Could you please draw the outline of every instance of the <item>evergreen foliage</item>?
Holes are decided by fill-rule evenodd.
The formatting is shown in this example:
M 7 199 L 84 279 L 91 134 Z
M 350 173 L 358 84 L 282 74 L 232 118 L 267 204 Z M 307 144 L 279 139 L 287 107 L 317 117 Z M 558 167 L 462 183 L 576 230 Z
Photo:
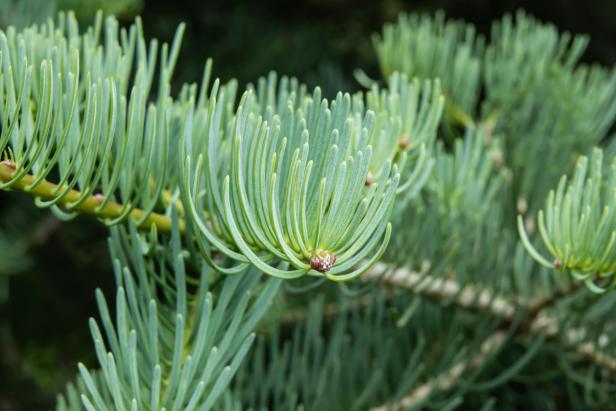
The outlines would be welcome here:
M 521 12 L 496 22 L 489 37 L 480 36 L 471 25 L 435 16 L 402 16 L 373 39 L 383 79 L 373 80 L 357 71 L 365 91 L 324 99 L 320 88 L 310 90 L 297 79 L 271 74 L 242 89 L 236 81 L 212 80 L 212 62 L 207 60 L 200 83 L 182 85 L 176 94 L 171 85 L 185 27 L 180 26 L 171 44 L 145 40 L 141 20 L 123 29 L 115 17 L 98 14 L 90 27 L 82 29 L 71 11 L 37 25 L 0 30 L 0 188 L 30 194 L 38 207 L 49 208 L 63 221 L 87 213 L 107 225 L 117 291 L 113 305 L 97 290 L 100 319 L 89 321 L 98 366 L 78 365 L 79 375 L 58 398 L 56 410 L 251 410 L 556 409 L 563 403 L 574 409 L 601 409 L 614 402 L 616 370 L 615 292 L 605 292 L 616 283 L 615 161 L 609 133 L 616 117 L 616 70 L 579 63 L 588 38 L 568 35 Z M 9 259 L 12 251 L 0 232 L 0 258 Z M 15 269 L 0 264 L 0 276 Z

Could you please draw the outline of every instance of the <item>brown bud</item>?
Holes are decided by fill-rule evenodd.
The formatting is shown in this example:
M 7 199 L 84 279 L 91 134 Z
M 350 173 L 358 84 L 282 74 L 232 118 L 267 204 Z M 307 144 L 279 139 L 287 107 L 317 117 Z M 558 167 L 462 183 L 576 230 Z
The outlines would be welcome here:
M 559 258 L 555 259 L 553 263 L 555 268 L 557 269 L 561 269 L 562 267 L 562 262 Z
M 335 263 L 336 259 L 336 255 L 332 253 L 324 252 L 320 252 L 310 258 L 310 267 L 315 270 L 323 273 L 329 271 Z
M 373 177 L 372 173 L 368 172 L 368 173 L 365 180 L 365 186 L 369 186 L 373 184 L 374 182 L 374 175 Z
M 7 159 L 0 162 L 0 164 L 1 164 L 8 168 L 12 170 L 16 170 L 16 164 L 12 161 Z

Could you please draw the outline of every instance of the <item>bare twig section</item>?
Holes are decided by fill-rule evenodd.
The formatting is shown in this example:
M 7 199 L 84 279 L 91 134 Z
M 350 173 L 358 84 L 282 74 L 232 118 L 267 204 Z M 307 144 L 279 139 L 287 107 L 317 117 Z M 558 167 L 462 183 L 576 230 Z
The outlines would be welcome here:
M 481 346 L 480 350 L 468 361 L 462 361 L 457 363 L 442 374 L 432 379 L 413 390 L 410 394 L 399 401 L 392 404 L 382 405 L 372 408 L 371 411 L 397 411 L 405 409 L 414 404 L 418 404 L 426 400 L 430 396 L 433 391 L 445 391 L 453 387 L 462 376 L 467 369 L 477 367 L 484 363 L 489 357 L 500 349 L 506 341 L 507 337 L 505 331 L 497 331 L 486 339 Z
M 475 309 L 490 312 L 494 317 L 509 321 L 512 320 L 517 310 L 517 306 L 505 297 L 497 295 L 487 290 L 480 290 L 471 286 L 463 286 L 455 280 L 440 278 L 415 272 L 403 267 L 390 270 L 384 263 L 378 263 L 362 277 L 365 281 L 378 279 L 385 284 L 404 289 L 444 302 L 451 302 L 467 309 Z

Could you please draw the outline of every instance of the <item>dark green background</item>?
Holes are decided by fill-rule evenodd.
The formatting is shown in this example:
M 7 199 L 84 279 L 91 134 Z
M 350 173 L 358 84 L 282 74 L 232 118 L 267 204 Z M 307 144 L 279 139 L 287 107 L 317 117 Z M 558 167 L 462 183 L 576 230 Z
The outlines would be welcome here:
M 487 32 L 493 20 L 501 17 L 503 13 L 521 8 L 545 21 L 552 21 L 562 29 L 591 35 L 591 43 L 584 60 L 612 66 L 616 60 L 616 2 L 612 0 L 595 1 L 525 2 L 477 0 L 459 1 L 357 1 L 347 0 L 247 1 L 243 2 L 183 0 L 146 0 L 142 13 L 147 36 L 170 40 L 179 22 L 187 22 L 187 30 L 176 74 L 177 83 L 199 80 L 205 59 L 214 57 L 214 74 L 224 80 L 236 77 L 242 85 L 274 70 L 282 74 L 294 75 L 311 85 L 320 84 L 328 95 L 342 89 L 351 91 L 358 87 L 352 76 L 353 69 L 361 68 L 375 78 L 378 74 L 370 37 L 385 22 L 394 20 L 400 11 L 433 12 L 441 7 L 448 15 L 475 23 L 480 31 Z M 35 209 L 30 198 L 10 193 L 0 193 L 0 231 L 8 234 L 11 243 L 17 245 L 23 258 L 14 260 L 23 268 L 12 270 L 9 301 L 0 305 L 0 411 L 47 409 L 53 407 L 55 395 L 75 374 L 77 361 L 94 363 L 87 324 L 88 317 L 96 314 L 94 289 L 99 286 L 108 294 L 113 293 L 113 281 L 106 248 L 106 230 L 90 219 L 81 217 L 67 224 L 59 224 L 44 210 Z M 126 15 L 123 22 L 128 23 L 132 17 Z

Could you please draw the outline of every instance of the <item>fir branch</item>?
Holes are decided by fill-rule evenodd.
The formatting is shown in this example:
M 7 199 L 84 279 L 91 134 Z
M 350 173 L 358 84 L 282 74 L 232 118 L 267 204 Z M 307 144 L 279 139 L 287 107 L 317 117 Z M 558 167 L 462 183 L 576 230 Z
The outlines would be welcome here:
M 593 363 L 602 368 L 608 368 L 611 372 L 616 373 L 616 358 L 607 354 L 603 352 L 597 347 L 595 343 L 591 342 L 587 342 L 576 345 L 576 350 L 582 357 L 588 361 Z
M 236 272 L 248 263 L 273 276 L 290 280 L 304 275 L 323 276 L 335 281 L 349 281 L 361 275 L 384 254 L 391 234 L 389 219 L 395 197 L 402 187 L 411 191 L 417 191 L 425 182 L 432 163 L 427 154 L 435 136 L 443 104 L 439 83 L 410 81 L 405 76 L 392 76 L 389 91 L 375 89 L 365 94 L 340 94 L 332 101 L 324 100 L 318 87 L 309 97 L 296 81 L 271 76 L 261 82 L 258 92 L 250 88 L 243 95 L 233 117 L 224 129 L 228 91 L 214 86 L 208 101 L 209 109 L 190 100 L 183 124 L 181 157 L 187 159 L 180 167 L 180 193 L 188 221 L 193 223 L 197 241 L 205 256 L 212 246 L 238 263 L 235 267 L 221 267 L 208 260 L 217 270 L 226 273 Z M 412 141 L 404 141 L 405 150 L 417 149 L 417 161 L 406 182 L 399 185 L 407 153 L 398 156 L 398 149 L 407 132 L 412 134 Z M 280 260 L 288 264 L 288 269 L 277 267 Z M 210 219 L 205 219 L 204 211 L 209 212 Z
M 101 219 L 116 219 L 125 214 L 125 207 L 124 205 L 109 201 L 101 207 L 104 200 L 100 195 L 95 194 L 90 196 L 78 205 L 70 210 L 84 214 L 91 215 Z M 11 185 L 11 189 L 21 191 L 40 199 L 47 200 L 54 199 L 63 188 L 46 180 L 43 180 L 32 188 L 32 183 L 36 181 L 36 177 L 30 175 L 26 175 Z M 129 215 L 135 220 L 139 221 L 142 220 L 138 228 L 148 229 L 155 225 L 158 232 L 170 232 L 172 227 L 171 217 L 152 212 L 143 220 L 145 214 L 143 210 L 133 208 Z M 0 162 L 0 182 L 6 182 L 11 181 L 15 173 L 15 166 L 8 160 Z M 57 203 L 61 206 L 76 202 L 83 194 L 78 190 L 72 189 Z M 184 221 L 180 221 L 180 231 L 183 233 L 185 229 Z
M 254 340 L 253 330 L 268 308 L 280 285 L 279 281 L 271 279 L 263 280 L 256 270 L 249 268 L 239 275 L 215 278 L 216 274 L 202 262 L 197 288 L 189 284 L 188 263 L 178 225 L 178 219 L 174 215 L 171 236 L 164 236 L 162 242 L 154 236 L 146 241 L 133 225 L 112 227 L 109 242 L 117 284 L 115 322 L 103 293 L 96 291 L 101 321 L 89 320 L 100 369 L 91 370 L 79 364 L 80 376 L 76 385 L 69 385 L 67 398 L 59 400 L 58 410 L 156 409 L 209 410 L 225 390 Z
M 457 363 L 445 372 L 416 388 L 407 396 L 392 404 L 385 404 L 371 408 L 370 411 L 395 411 L 404 410 L 416 404 L 422 403 L 428 399 L 434 391 L 445 391 L 453 387 L 469 368 L 475 368 L 480 366 L 506 343 L 507 339 L 506 331 L 497 331 L 486 339 L 481 346 L 478 353 L 472 356 L 470 360 L 461 361 Z
M 593 292 L 602 293 L 616 286 L 616 279 L 614 275 L 616 264 L 616 214 L 614 210 L 614 193 L 616 189 L 616 161 L 605 167 L 603 159 L 603 150 L 596 148 L 591 157 L 583 156 L 578 159 L 575 171 L 571 179 L 564 175 L 561 179 L 556 190 L 551 190 L 547 197 L 545 209 L 538 212 L 537 223 L 543 242 L 551 257 L 546 258 L 534 247 L 526 231 L 522 217 L 518 215 L 518 230 L 523 244 L 534 259 L 545 267 L 569 272 L 574 279 L 581 281 Z M 609 172 L 604 172 L 604 168 L 608 168 Z
M 561 298 L 573 293 L 580 288 L 578 283 L 572 283 L 568 286 L 545 296 L 538 297 L 526 303 L 513 304 L 505 297 L 467 285 L 463 285 L 454 280 L 439 278 L 424 274 L 413 272 L 403 267 L 391 268 L 383 263 L 379 263 L 362 277 L 365 281 L 375 280 L 384 285 L 405 289 L 417 294 L 444 303 L 452 302 L 463 308 L 483 311 L 499 319 L 505 320 L 504 326 L 509 326 L 520 309 L 524 310 L 526 314 L 513 336 L 539 337 L 544 336 L 556 341 L 564 347 L 574 350 L 586 361 L 616 373 L 616 358 L 604 352 L 594 342 L 583 340 L 588 333 L 585 328 L 565 329 L 561 324 L 561 318 L 548 312 Z M 379 406 L 371 409 L 372 411 L 401 410 L 424 401 L 435 391 L 445 391 L 453 387 L 466 370 L 478 367 L 509 340 L 506 336 L 506 331 L 501 329 L 490 336 L 484 341 L 478 353 L 468 360 L 458 362 L 442 374 L 417 388 L 398 402 Z
M 505 297 L 496 295 L 487 290 L 481 290 L 469 285 L 462 285 L 454 280 L 439 278 L 424 274 L 414 272 L 404 267 L 391 268 L 383 263 L 377 263 L 374 268 L 369 271 L 361 278 L 365 281 L 378 280 L 384 285 L 408 290 L 441 302 L 452 302 L 464 308 L 488 312 L 494 317 L 508 321 L 512 320 L 517 310 L 517 305 Z
M 404 289 L 425 297 L 444 303 L 454 303 L 463 308 L 486 312 L 490 313 L 493 317 L 511 322 L 520 307 L 532 315 L 555 302 L 559 298 L 567 295 L 579 287 L 575 283 L 547 295 L 538 297 L 525 303 L 513 303 L 510 298 L 497 295 L 488 290 L 482 289 L 469 285 L 462 285 L 454 280 L 435 277 L 424 273 L 415 272 L 404 267 L 392 267 L 385 263 L 380 262 L 362 276 L 362 281 L 366 282 L 375 281 L 392 289 Z M 334 316 L 343 310 L 350 310 L 367 306 L 373 302 L 372 294 L 367 294 L 342 307 L 336 303 L 330 303 L 325 306 L 323 312 L 324 316 L 329 318 Z M 285 314 L 284 322 L 293 323 L 305 318 L 307 314 L 306 309 L 301 308 L 289 311 Z M 393 294 L 388 292 L 387 297 Z
M 563 346 L 571 348 L 579 354 L 583 359 L 600 367 L 605 368 L 616 374 L 616 358 L 606 353 L 599 348 L 595 342 L 583 340 L 588 333 L 586 329 L 582 328 L 577 328 L 563 329 L 557 316 L 546 314 L 542 311 L 533 321 L 530 326 L 528 334 L 534 336 L 544 334 L 552 338 L 556 338 Z
M 403 267 L 390 267 L 385 263 L 378 263 L 361 278 L 365 281 L 378 281 L 384 285 L 408 290 L 420 295 L 428 297 L 441 302 L 448 303 L 452 302 L 463 308 L 487 312 L 496 318 L 511 322 L 518 311 L 524 310 L 531 319 L 563 297 L 571 294 L 580 288 L 580 284 L 573 282 L 546 295 L 536 297 L 527 301 L 512 301 L 511 298 L 496 294 L 488 290 L 475 287 L 469 284 L 463 285 L 455 280 L 435 277 L 428 274 L 415 272 Z

